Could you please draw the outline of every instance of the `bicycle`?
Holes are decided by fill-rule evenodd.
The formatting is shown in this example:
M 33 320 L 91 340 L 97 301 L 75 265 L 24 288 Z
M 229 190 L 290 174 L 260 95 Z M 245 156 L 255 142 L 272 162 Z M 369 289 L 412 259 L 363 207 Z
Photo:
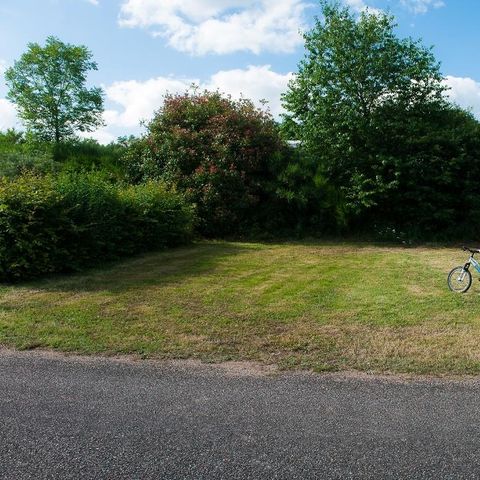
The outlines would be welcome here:
M 480 272 L 480 263 L 475 260 L 474 255 L 480 253 L 480 249 L 471 249 L 467 247 L 463 247 L 464 251 L 470 251 L 470 257 L 465 265 L 456 267 L 451 270 L 448 276 L 448 285 L 451 291 L 459 293 L 466 293 L 471 286 L 472 282 L 472 275 L 470 271 L 470 267 L 472 264 L 479 274 Z

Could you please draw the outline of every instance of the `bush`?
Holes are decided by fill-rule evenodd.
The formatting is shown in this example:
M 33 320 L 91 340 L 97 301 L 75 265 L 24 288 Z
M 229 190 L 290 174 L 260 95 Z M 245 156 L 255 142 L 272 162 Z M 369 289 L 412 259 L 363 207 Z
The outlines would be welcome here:
M 12 178 L 17 177 L 26 172 L 36 173 L 40 174 L 53 173 L 59 170 L 59 167 L 50 156 L 37 154 L 33 155 L 27 153 L 13 152 L 4 152 L 0 151 L 0 177 L 7 177 Z
M 11 129 L 4 132 L 0 132 L 0 176 L 13 178 L 22 174 L 26 171 L 45 174 L 46 173 L 52 173 L 59 170 L 59 165 L 54 161 L 51 146 L 37 142 L 32 139 L 27 137 L 24 133 Z
M 58 263 L 61 232 L 68 229 L 68 221 L 64 215 L 64 210 L 61 206 L 61 197 L 50 177 L 41 178 L 32 175 L 28 175 L 13 181 L 2 179 L 0 185 L 0 279 L 9 280 L 52 272 L 59 268 Z
M 364 225 L 373 224 L 393 229 L 409 240 L 432 240 L 447 241 L 462 238 L 478 238 L 480 227 L 478 220 L 480 193 L 478 187 L 480 147 L 480 123 L 470 114 L 452 105 L 419 110 L 412 108 L 408 115 L 408 120 L 388 113 L 384 115 L 376 146 L 382 165 L 378 170 L 379 174 L 391 181 L 393 187 L 377 198 L 377 202 L 363 218 Z M 396 142 L 388 142 L 388 136 Z
M 99 144 L 96 140 L 90 139 L 76 139 L 53 146 L 53 155 L 56 162 L 61 165 L 63 171 L 74 172 L 102 171 L 106 178 L 114 180 L 124 177 L 120 160 L 126 149 L 130 141 L 127 137 L 106 145 Z
M 207 236 L 220 236 L 249 232 L 262 221 L 275 199 L 276 180 L 285 145 L 281 138 L 276 124 L 271 115 L 256 108 L 251 101 L 244 99 L 236 101 L 217 92 L 198 92 L 194 91 L 179 95 L 169 95 L 161 108 L 147 127 L 147 136 L 132 143 L 124 159 L 130 181 L 144 181 L 148 179 L 161 179 L 185 193 L 191 201 L 197 205 L 199 220 L 198 226 L 201 233 Z
M 94 174 L 64 174 L 58 177 L 27 174 L 16 179 L 0 179 L 0 281 L 10 281 L 24 279 L 55 272 L 71 272 L 106 261 L 146 251 L 180 244 L 188 241 L 191 236 L 193 221 L 193 211 L 182 196 L 166 189 L 163 184 L 153 182 L 143 185 L 123 187 L 113 185 Z
M 124 232 L 128 232 L 128 238 L 125 242 L 129 241 L 133 247 L 140 244 L 147 250 L 160 247 L 168 247 L 183 243 L 189 240 L 193 226 L 192 207 L 184 201 L 180 204 L 178 194 L 168 190 L 157 182 L 150 181 L 143 185 L 131 186 L 120 191 L 120 197 L 128 212 L 124 219 Z
M 117 142 L 113 142 L 107 145 L 101 145 L 96 140 L 76 138 L 56 145 L 40 140 L 31 134 L 11 129 L 0 133 L 0 176 L 15 177 L 20 175 L 27 171 L 42 174 L 64 172 L 85 172 L 98 171 L 102 173 L 107 180 L 119 180 L 124 178 L 123 163 L 119 160 L 132 142 L 132 138 L 119 138 Z

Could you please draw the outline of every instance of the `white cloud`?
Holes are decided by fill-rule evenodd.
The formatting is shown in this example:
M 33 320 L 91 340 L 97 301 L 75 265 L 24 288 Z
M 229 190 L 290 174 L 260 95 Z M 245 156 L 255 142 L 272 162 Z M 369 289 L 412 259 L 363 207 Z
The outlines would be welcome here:
M 195 79 L 178 79 L 170 77 L 158 77 L 141 82 L 135 80 L 127 81 L 118 81 L 105 88 L 106 95 L 108 100 L 122 107 L 122 110 L 106 110 L 103 117 L 108 125 L 113 125 L 123 127 L 137 127 L 140 121 L 150 119 L 154 111 L 160 107 L 163 102 L 163 98 L 166 93 L 174 93 L 183 92 L 193 83 L 200 83 Z
M 348 6 L 354 11 L 358 13 L 367 12 L 375 14 L 378 14 L 382 12 L 380 9 L 374 8 L 366 4 L 367 3 L 363 0 L 344 0 L 346 5 Z
M 416 14 L 422 14 L 427 13 L 428 10 L 432 8 L 439 8 L 445 6 L 445 0 L 399 0 L 400 4 L 401 5 Z M 368 10 L 371 13 L 377 14 L 382 12 L 382 10 L 371 6 L 372 0 L 343 0 L 345 4 L 351 8 L 354 12 L 360 13 Z
M 243 96 L 255 102 L 260 107 L 262 100 L 266 100 L 273 115 L 277 117 L 282 113 L 282 109 L 280 99 L 281 94 L 287 90 L 287 84 L 294 74 L 290 73 L 285 75 L 277 73 L 271 70 L 271 66 L 266 65 L 264 66 L 250 66 L 245 70 L 238 69 L 225 71 L 221 71 L 212 76 L 210 81 L 206 88 L 213 90 L 219 90 L 229 94 L 236 98 Z
M 358 12 L 360 12 L 366 9 L 368 7 L 367 6 L 364 1 L 365 0 L 345 0 L 346 5 L 347 5 L 354 10 Z
M 95 6 L 98 6 L 99 5 L 99 1 L 97 0 L 85 0 L 89 3 Z
M 423 14 L 427 12 L 431 8 L 440 8 L 445 6 L 445 2 L 442 0 L 401 0 L 401 4 L 405 7 L 412 11 L 416 14 Z
M 445 83 L 450 89 L 447 94 L 453 102 L 466 109 L 470 109 L 475 116 L 480 120 L 480 83 L 468 77 L 461 77 L 447 76 L 445 79 Z
M 14 105 L 6 99 L 0 98 L 0 132 L 9 128 L 19 128 L 19 123 Z
M 0 98 L 0 131 L 15 127 L 17 128 L 19 127 L 19 123 L 18 119 L 14 105 L 5 98 Z M 3 83 L 3 76 L 6 69 L 8 65 L 6 61 L 0 58 L 0 83 Z
M 115 141 L 118 136 L 110 132 L 105 128 L 101 128 L 93 132 L 83 132 L 79 133 L 79 137 L 84 138 L 90 138 L 96 140 L 101 144 L 106 145 Z
M 5 73 L 5 69 L 6 71 L 8 65 L 6 61 L 2 59 L 0 59 L 0 77 L 3 77 L 3 74 Z
M 293 52 L 297 46 L 302 44 L 303 40 L 299 32 L 304 26 L 303 12 L 307 6 L 302 0 L 133 0 L 125 0 L 122 6 L 119 21 L 120 25 L 127 27 L 140 27 L 150 29 L 154 35 L 166 38 L 170 46 L 180 51 L 198 55 L 210 53 L 225 54 L 240 51 L 248 51 L 258 54 L 263 51 L 278 52 Z

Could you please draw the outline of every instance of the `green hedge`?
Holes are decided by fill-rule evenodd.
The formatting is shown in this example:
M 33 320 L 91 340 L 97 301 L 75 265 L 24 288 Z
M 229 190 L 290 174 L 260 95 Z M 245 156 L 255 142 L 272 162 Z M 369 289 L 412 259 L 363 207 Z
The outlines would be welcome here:
M 191 239 L 194 216 L 192 208 L 181 195 L 166 189 L 163 184 L 152 182 L 142 185 L 123 187 L 110 184 L 97 175 L 74 174 L 57 176 L 39 176 L 28 174 L 15 179 L 0 179 L 0 281 L 11 281 L 30 278 L 50 273 L 75 271 L 103 262 L 145 251 L 178 245 Z

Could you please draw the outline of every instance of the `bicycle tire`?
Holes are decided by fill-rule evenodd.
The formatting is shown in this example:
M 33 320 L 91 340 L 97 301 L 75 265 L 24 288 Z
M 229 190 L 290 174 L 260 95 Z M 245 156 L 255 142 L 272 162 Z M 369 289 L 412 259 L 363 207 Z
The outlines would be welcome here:
M 449 274 L 447 281 L 449 288 L 452 292 L 461 293 L 466 293 L 471 286 L 472 282 L 472 276 L 469 270 L 466 270 L 464 266 L 459 266 L 452 269 Z

